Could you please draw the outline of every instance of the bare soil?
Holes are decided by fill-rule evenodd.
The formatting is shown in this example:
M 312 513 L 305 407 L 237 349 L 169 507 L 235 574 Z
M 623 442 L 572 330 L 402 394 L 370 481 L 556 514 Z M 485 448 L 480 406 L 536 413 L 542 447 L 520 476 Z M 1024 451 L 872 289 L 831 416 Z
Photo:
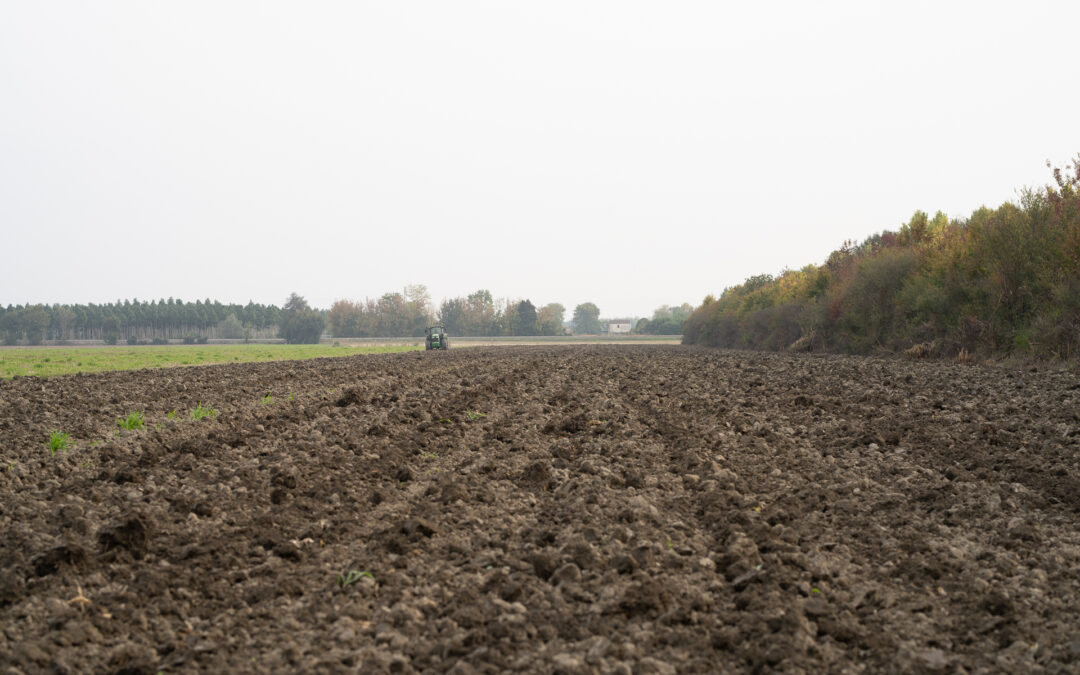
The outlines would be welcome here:
M 488 348 L 0 381 L 0 668 L 4 672 L 448 672 L 656 673 L 729 672 L 1080 672 L 1080 376 L 1066 368 L 1017 370 L 865 358 L 720 352 L 676 346 L 572 346 Z M 72 433 L 77 447 L 51 458 L 43 444 L 52 428 Z M 137 409 L 146 413 L 147 429 L 115 434 L 115 420 Z M 172 421 L 201 402 L 219 411 L 213 419 Z

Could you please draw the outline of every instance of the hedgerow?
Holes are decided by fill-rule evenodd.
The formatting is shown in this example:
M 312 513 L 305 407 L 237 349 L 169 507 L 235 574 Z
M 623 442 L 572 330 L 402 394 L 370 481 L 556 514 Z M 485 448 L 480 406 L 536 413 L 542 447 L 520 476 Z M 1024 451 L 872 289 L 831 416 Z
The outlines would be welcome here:
M 733 348 L 778 349 L 793 348 L 858 353 L 909 350 L 919 344 L 914 353 L 1030 355 L 1045 358 L 1070 358 L 1080 355 L 1080 156 L 1064 169 L 1053 169 L 1053 183 L 1038 190 L 1023 190 L 1018 203 L 1005 203 L 995 209 L 983 207 L 962 219 L 949 219 L 940 211 L 932 217 L 919 210 L 897 231 L 884 231 L 858 243 L 847 241 L 822 264 L 772 275 L 758 275 L 724 291 L 719 298 L 708 297 L 683 325 L 684 343 Z

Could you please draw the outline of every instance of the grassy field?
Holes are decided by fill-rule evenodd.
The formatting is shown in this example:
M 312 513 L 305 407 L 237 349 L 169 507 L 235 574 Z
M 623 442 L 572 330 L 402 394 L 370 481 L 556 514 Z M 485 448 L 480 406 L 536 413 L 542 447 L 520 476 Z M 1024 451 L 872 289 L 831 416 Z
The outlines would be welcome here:
M 423 348 L 421 338 L 419 347 L 414 344 L 376 346 L 284 345 L 273 344 L 145 346 L 133 347 L 127 346 L 68 348 L 61 347 L 7 348 L 0 349 L 0 378 L 9 379 L 15 376 L 50 376 L 77 373 L 227 363 L 303 359 L 361 354 L 411 351 Z
M 255 344 L 211 345 L 52 347 L 22 347 L 0 348 L 0 379 L 9 379 L 15 376 L 50 376 L 66 374 L 223 363 L 286 360 L 423 350 L 422 338 L 401 338 L 343 339 L 317 345 Z M 679 336 L 635 336 L 592 336 L 451 338 L 451 348 L 488 345 L 555 344 L 630 344 L 635 343 L 678 344 Z

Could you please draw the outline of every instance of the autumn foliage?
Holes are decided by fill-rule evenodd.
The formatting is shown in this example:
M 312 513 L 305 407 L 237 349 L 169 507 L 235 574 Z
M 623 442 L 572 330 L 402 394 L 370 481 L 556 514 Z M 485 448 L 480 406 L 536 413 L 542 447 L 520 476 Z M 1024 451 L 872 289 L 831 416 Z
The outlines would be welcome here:
M 1067 359 L 1080 355 L 1080 156 L 1064 169 L 1053 168 L 1053 183 L 1039 190 L 1023 190 L 1018 203 L 1006 203 L 994 209 L 982 207 L 964 219 L 950 219 L 940 212 L 932 217 L 918 210 L 898 231 L 884 231 L 860 243 L 846 242 L 821 265 L 809 265 L 799 270 L 752 277 L 741 284 L 725 290 L 719 299 L 707 298 L 683 324 L 684 343 L 733 348 L 821 350 L 854 353 L 907 351 L 912 354 L 1010 354 Z

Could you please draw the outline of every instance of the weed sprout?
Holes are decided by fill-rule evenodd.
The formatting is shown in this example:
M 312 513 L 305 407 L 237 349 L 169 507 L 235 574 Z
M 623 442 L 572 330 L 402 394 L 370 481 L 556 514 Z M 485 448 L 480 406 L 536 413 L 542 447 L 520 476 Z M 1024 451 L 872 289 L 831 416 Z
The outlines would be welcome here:
M 118 430 L 135 430 L 143 428 L 145 424 L 144 414 L 140 411 L 131 412 L 126 418 L 121 418 L 117 420 L 117 424 Z
M 68 434 L 57 430 L 51 432 L 50 437 L 46 444 L 47 449 L 50 451 L 51 456 L 55 456 L 57 451 L 65 451 L 72 447 L 73 443 Z
M 346 587 L 360 580 L 361 578 L 366 577 L 374 579 L 374 575 L 368 571 L 352 570 L 345 574 L 337 574 L 337 585 L 342 588 Z
M 199 420 L 206 417 L 216 417 L 217 412 L 216 409 L 206 406 L 200 401 L 197 406 L 191 412 L 191 416 L 193 420 Z

